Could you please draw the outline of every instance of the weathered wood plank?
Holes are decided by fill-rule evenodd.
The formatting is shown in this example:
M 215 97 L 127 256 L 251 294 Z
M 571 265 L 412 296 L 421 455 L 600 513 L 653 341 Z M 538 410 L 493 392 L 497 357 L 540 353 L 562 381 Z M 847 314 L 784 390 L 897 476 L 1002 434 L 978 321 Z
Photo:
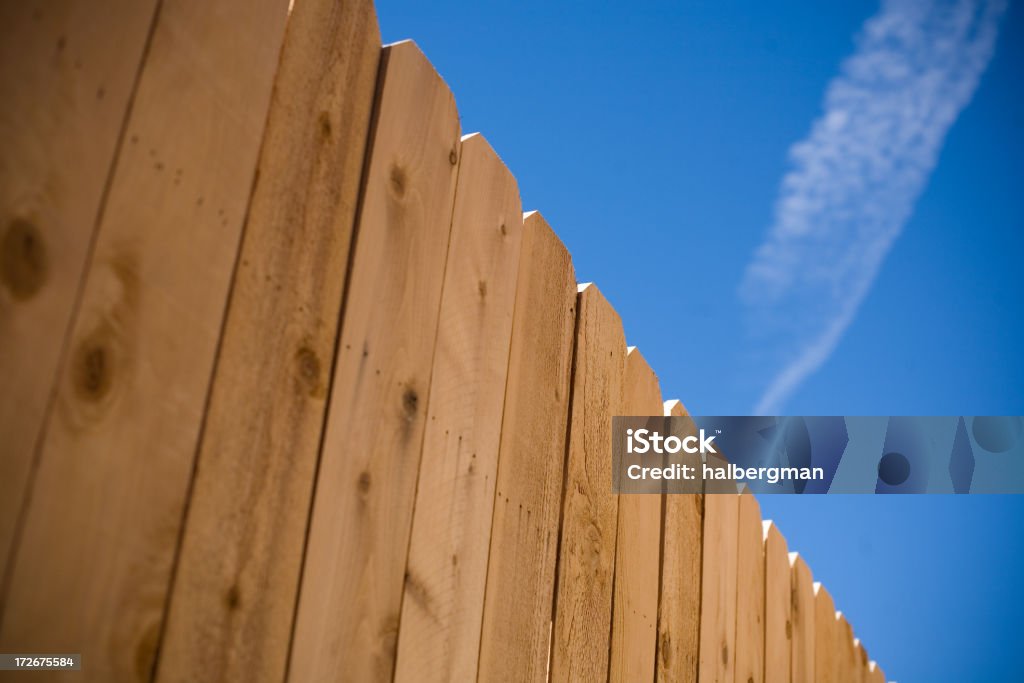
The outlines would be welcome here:
M 698 675 L 700 627 L 704 498 L 702 493 L 665 495 L 662 582 L 659 608 L 657 680 L 663 682 L 696 683 Z M 664 403 L 665 416 L 687 416 L 686 408 L 677 400 L 669 400 Z
M 570 378 L 573 352 L 576 300 L 575 275 L 568 252 L 539 213 L 525 215 L 506 392 L 480 648 L 479 680 L 546 681 L 548 668 L 556 557 L 569 408 Z
M 659 482 L 654 482 L 655 486 L 651 493 L 621 495 L 619 501 L 609 677 L 610 681 L 653 681 L 655 675 L 662 511 L 663 496 Z M 657 377 L 637 348 L 629 347 L 627 354 L 621 415 L 656 416 L 663 412 L 663 403 Z
M 508 364 L 523 223 L 517 182 L 482 136 L 474 134 L 463 139 L 428 407 L 429 419 L 426 426 L 402 605 L 396 673 L 397 681 L 469 681 L 476 676 Z
M 296 4 L 290 15 L 259 162 L 259 178 L 250 207 L 216 371 L 158 667 L 158 681 L 236 680 L 280 682 L 284 677 L 311 498 L 346 275 L 381 47 L 371 0 L 305 0 Z
M 456 183 L 460 130 L 453 95 L 414 43 L 406 42 L 387 47 L 383 53 L 382 84 L 346 305 L 321 456 L 289 668 L 292 682 L 345 678 L 364 681 L 392 679 L 413 504 L 420 457 Z
M 746 493 L 740 496 L 739 505 L 737 593 L 736 660 L 736 681 L 743 683 L 762 683 L 764 679 L 765 591 L 765 562 L 764 541 L 760 508 L 756 498 L 752 494 Z
M 0 369 L 5 389 L 0 395 L 0 430 L 4 453 L 0 461 L 0 573 L 7 565 L 16 527 L 28 490 L 33 462 L 93 236 L 157 3 L 153 0 L 115 0 L 99 5 L 89 0 L 40 0 L 0 3 L 0 137 L 3 147 L 0 163 Z
M 791 573 L 791 607 L 792 641 L 791 680 L 795 683 L 815 683 L 815 606 L 811 571 L 799 553 L 789 553 Z
M 5 651 L 81 652 L 88 680 L 148 680 L 164 614 L 165 601 L 232 273 L 250 193 L 287 14 L 286 1 L 213 4 L 199 0 L 169 0 L 162 4 L 121 147 L 44 440 L 30 505 L 7 592 L 0 643 Z
M 611 449 L 611 418 L 622 410 L 626 351 L 620 318 L 593 284 L 580 285 L 577 307 L 578 312 L 568 453 L 555 605 L 551 669 L 551 681 L 604 680 L 608 674 L 618 503 L 618 497 L 612 494 Z
M 836 623 L 834 602 L 830 594 L 822 584 L 815 582 L 814 586 L 815 606 L 815 682 L 820 683 L 838 683 L 839 673 L 834 651 Z
M 764 521 L 763 528 L 765 548 L 765 683 L 790 683 L 792 626 L 791 617 L 791 584 L 787 545 L 785 539 L 774 524 L 770 521 Z
M 702 683 L 733 683 L 735 677 L 737 572 L 739 495 L 727 493 L 705 494 L 704 509 L 704 529 L 700 639 L 699 679 Z

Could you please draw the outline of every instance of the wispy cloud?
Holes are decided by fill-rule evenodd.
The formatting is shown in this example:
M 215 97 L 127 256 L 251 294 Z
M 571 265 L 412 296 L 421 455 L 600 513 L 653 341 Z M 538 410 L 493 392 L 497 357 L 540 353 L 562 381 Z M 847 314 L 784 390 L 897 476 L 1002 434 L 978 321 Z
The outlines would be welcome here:
M 879 12 L 863 25 L 854 54 L 846 59 L 826 90 L 822 115 L 813 123 L 809 135 L 789 149 L 790 169 L 782 180 L 771 229 L 747 268 L 739 291 L 753 328 L 758 331 L 758 349 L 778 369 L 754 410 L 759 413 L 776 413 L 799 384 L 828 359 L 857 312 L 895 238 L 899 235 L 935 164 L 947 132 L 971 98 L 992 54 L 1006 0 L 885 0 Z

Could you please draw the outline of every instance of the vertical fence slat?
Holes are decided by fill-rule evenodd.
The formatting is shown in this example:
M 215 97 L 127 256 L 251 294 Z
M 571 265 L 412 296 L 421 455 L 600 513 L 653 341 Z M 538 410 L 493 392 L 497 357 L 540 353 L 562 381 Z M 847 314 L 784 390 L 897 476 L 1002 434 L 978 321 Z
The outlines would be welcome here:
M 701 493 L 665 495 L 662 580 L 660 595 L 658 637 L 657 681 L 696 683 L 699 663 L 704 497 Z M 664 412 L 667 416 L 683 417 L 687 415 L 684 405 L 677 400 L 665 401 Z
M 886 683 L 886 677 L 881 667 L 874 661 L 870 661 L 868 672 L 869 672 L 868 679 L 871 683 Z
M 733 683 L 735 671 L 736 635 L 736 607 L 739 495 L 730 493 L 705 494 L 704 509 L 704 524 L 699 678 L 702 683 Z
M 0 394 L 0 434 L 3 440 L 3 455 L 0 459 L 0 574 L 4 571 L 29 482 L 36 443 L 40 435 L 94 230 L 155 10 L 156 0 L 116 0 L 99 5 L 91 0 L 42 0 L 35 2 L 7 2 L 0 4 L 0 140 L 4 140 L 0 163 L 0 332 L 3 343 L 0 367 L 5 389 Z
M 764 678 L 765 590 L 765 552 L 760 507 L 754 495 L 747 493 L 740 496 L 739 507 L 737 593 L 736 660 L 736 681 L 743 683 L 762 683 Z
M 432 376 L 423 449 L 402 602 L 396 681 L 469 681 L 476 675 L 506 382 L 523 224 L 518 188 L 514 178 L 482 136 L 472 135 L 463 140 Z
M 387 680 L 392 678 L 412 514 L 453 206 L 459 147 L 459 118 L 451 92 L 413 42 L 385 47 L 377 116 L 327 420 L 302 579 L 289 671 L 292 681 L 323 680 L 343 675 L 351 680 Z
M 93 681 L 148 678 L 161 627 L 167 591 L 233 267 L 248 203 L 287 14 L 286 2 L 236 2 L 216 6 L 202 0 L 168 0 L 162 4 L 125 133 L 48 424 L 23 535 L 8 587 L 0 642 L 6 651 L 80 651 Z
M 798 553 L 790 553 L 791 581 L 791 607 L 792 641 L 791 680 L 795 683 L 815 683 L 815 608 L 812 577 L 809 567 Z
M 653 680 L 655 674 L 662 510 L 662 493 L 620 495 L 618 518 L 609 681 Z M 637 348 L 631 347 L 627 352 L 622 415 L 649 416 L 660 415 L 664 409 L 657 377 Z M 657 492 L 662 482 L 655 482 Z
M 815 674 L 814 678 L 817 683 L 837 683 L 839 674 L 834 650 L 836 625 L 834 602 L 828 590 L 820 583 L 814 583 L 815 607 Z
M 765 548 L 765 683 L 790 683 L 792 626 L 791 617 L 791 585 L 787 543 L 775 524 L 770 521 L 764 521 L 763 526 Z
M 211 395 L 157 675 L 159 681 L 234 680 L 281 682 L 284 675 L 311 496 L 325 410 L 381 46 L 371 0 L 306 0 L 296 4 L 290 16 L 259 162 L 259 179 L 252 198 Z
M 857 683 L 856 663 L 852 629 L 845 616 L 837 610 L 835 632 L 837 639 L 834 649 L 836 659 L 839 664 L 839 675 L 838 679 L 840 683 Z
M 621 413 L 626 350 L 621 319 L 593 284 L 581 285 L 577 302 L 578 312 L 569 447 L 558 567 L 552 651 L 551 681 L 604 680 L 608 673 L 618 497 L 611 493 L 611 417 Z
M 869 679 L 868 664 L 868 658 L 867 653 L 863 645 L 859 639 L 854 639 L 855 663 L 856 673 L 856 679 L 858 683 L 867 683 Z
M 539 213 L 525 215 L 509 363 L 480 646 L 479 677 L 483 681 L 507 679 L 540 682 L 547 679 L 556 557 L 569 406 L 570 374 L 573 354 L 576 296 L 575 275 L 568 252 Z

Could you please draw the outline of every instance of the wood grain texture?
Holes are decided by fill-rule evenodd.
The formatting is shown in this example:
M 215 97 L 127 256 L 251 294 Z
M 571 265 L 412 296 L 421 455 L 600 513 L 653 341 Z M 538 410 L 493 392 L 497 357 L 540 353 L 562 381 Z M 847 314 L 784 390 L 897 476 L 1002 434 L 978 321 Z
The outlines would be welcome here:
M 571 416 L 556 594 L 550 677 L 552 681 L 603 680 L 608 676 L 618 504 L 618 497 L 612 494 L 611 449 L 611 418 L 622 411 L 626 348 L 620 318 L 593 284 L 583 284 L 579 289 Z
M 242 225 L 249 199 L 287 12 L 283 1 L 210 3 L 199 0 L 169 0 L 162 4 L 120 152 L 41 450 L 38 471 L 7 593 L 0 639 L 4 651 L 80 652 L 89 665 L 85 678 L 102 681 L 149 680 L 163 615 L 170 575 Z M 76 671 L 59 677 L 82 678 Z
M 696 683 L 698 674 L 700 627 L 704 494 L 670 494 L 665 496 L 662 570 L 658 626 L 657 680 L 663 682 Z M 665 402 L 663 409 L 666 416 L 684 417 L 688 414 L 682 403 L 674 399 Z
M 765 550 L 765 683 L 789 683 L 790 679 L 792 647 L 791 596 L 791 584 L 787 545 L 785 539 L 774 524 L 770 521 L 764 521 L 763 526 Z
M 705 497 L 699 493 L 666 496 L 664 552 L 659 627 L 657 680 L 692 682 L 697 680 L 699 666 L 703 522 Z
M 699 680 L 703 683 L 731 683 L 735 680 L 736 624 L 736 607 L 739 495 L 726 493 L 705 495 L 700 639 Z
M 814 583 L 815 609 L 815 680 L 819 683 L 837 683 L 839 679 L 839 668 L 835 657 L 834 646 L 836 639 L 836 623 L 834 602 L 828 590 L 820 583 Z
M 791 609 L 792 639 L 791 680 L 795 683 L 815 683 L 815 606 L 812 575 L 808 565 L 798 553 L 789 553 L 791 576 Z
M 0 6 L 0 134 L 8 144 L 0 165 L 0 370 L 8 390 L 0 400 L 0 650 L 81 651 L 86 672 L 39 674 L 42 680 L 523 680 L 796 681 L 864 683 L 885 678 L 803 561 L 788 550 L 751 495 L 612 495 L 609 444 L 612 415 L 687 415 L 679 401 L 662 402 L 656 376 L 637 350 L 626 350 L 619 318 L 593 285 L 576 288 L 570 255 L 538 213 L 523 217 L 515 180 L 481 136 L 462 138 L 453 96 L 412 42 L 383 50 L 371 0 L 113 1 L 31 1 Z
M 474 679 L 477 668 L 504 403 L 523 224 L 518 188 L 514 178 L 482 136 L 475 134 L 463 139 L 428 407 L 428 413 L 405 580 L 395 680 L 401 681 L 465 681 Z
M 372 681 L 392 679 L 413 504 L 422 445 L 457 173 L 460 131 L 457 112 L 451 92 L 413 42 L 388 46 L 383 53 L 382 85 L 333 384 L 303 572 L 289 672 L 291 681 L 351 680 Z
M 296 4 L 290 15 L 259 162 L 259 179 L 252 198 L 211 395 L 157 675 L 158 681 L 235 680 L 280 682 L 284 677 L 313 484 L 339 320 L 381 47 L 371 0 L 306 0 Z
M 860 640 L 855 638 L 854 641 L 855 669 L 856 673 L 855 678 L 858 683 L 867 683 L 869 674 L 868 669 L 869 660 L 866 650 Z
M 760 683 L 764 680 L 765 590 L 765 562 L 764 541 L 760 508 L 756 498 L 747 492 L 739 497 L 737 596 L 736 657 L 736 681 L 743 683 Z
M 0 3 L 0 140 L 4 141 L 0 162 L 0 375 L 5 385 L 0 397 L 0 440 L 3 444 L 0 460 L 0 574 L 6 569 L 16 527 L 29 485 L 34 458 L 88 254 L 157 3 L 153 0 L 113 0 L 100 6 L 88 0 L 37 0 Z
M 838 680 L 842 683 L 857 683 L 857 667 L 853 633 L 852 628 L 842 611 L 836 611 L 836 617 L 835 634 L 837 639 L 834 646 L 835 657 L 839 665 L 839 675 Z
M 609 681 L 653 681 L 655 675 L 662 511 L 661 482 L 655 481 L 650 493 L 620 495 L 619 501 Z M 662 414 L 663 404 L 658 378 L 637 348 L 631 346 L 627 352 L 621 415 L 658 416 Z
M 513 325 L 483 617 L 478 672 L 479 681 L 546 681 L 548 668 L 556 557 L 569 407 L 569 386 L 573 351 L 576 302 L 575 276 L 569 253 L 538 212 L 525 215 Z

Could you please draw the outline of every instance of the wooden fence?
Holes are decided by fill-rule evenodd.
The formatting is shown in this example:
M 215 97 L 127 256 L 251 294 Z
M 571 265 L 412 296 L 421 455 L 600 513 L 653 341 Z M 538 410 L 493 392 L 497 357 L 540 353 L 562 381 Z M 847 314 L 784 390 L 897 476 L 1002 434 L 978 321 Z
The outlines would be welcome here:
M 571 258 L 539 213 L 522 213 L 516 181 L 481 135 L 462 135 L 453 94 L 411 41 L 382 47 L 370 0 L 132 0 L 38 0 L 0 8 L 0 136 L 0 278 L 0 448 L 0 652 L 81 652 L 84 672 L 51 674 L 53 680 L 126 681 L 591 681 L 884 682 L 830 597 L 749 495 L 612 496 L 610 434 L 612 415 L 685 414 L 679 401 L 663 402 L 658 380 L 639 352 L 627 347 L 619 317 L 594 285 L 576 285 Z

